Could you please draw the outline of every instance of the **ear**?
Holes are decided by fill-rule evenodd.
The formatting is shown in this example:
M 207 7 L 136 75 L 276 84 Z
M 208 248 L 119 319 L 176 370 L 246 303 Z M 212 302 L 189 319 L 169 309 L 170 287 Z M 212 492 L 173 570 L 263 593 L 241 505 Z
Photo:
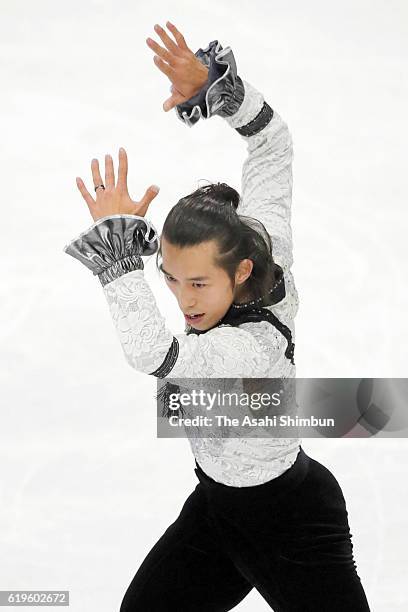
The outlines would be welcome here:
M 241 284 L 247 280 L 252 273 L 253 265 L 253 261 L 250 259 L 242 259 L 236 271 L 235 276 L 235 281 L 237 285 Z

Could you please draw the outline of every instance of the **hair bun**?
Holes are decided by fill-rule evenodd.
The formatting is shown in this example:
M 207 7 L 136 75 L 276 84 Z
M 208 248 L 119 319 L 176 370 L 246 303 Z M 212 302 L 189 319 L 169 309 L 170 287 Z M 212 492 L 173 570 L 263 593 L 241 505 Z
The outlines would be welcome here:
M 230 202 L 236 211 L 240 201 L 240 196 L 238 192 L 232 187 L 225 183 L 216 183 L 216 189 L 222 196 L 224 201 L 230 201 Z
M 214 205 L 219 205 L 223 206 L 228 205 L 232 205 L 236 211 L 240 202 L 240 196 L 237 190 L 236 190 L 227 184 L 223 182 L 218 182 L 216 183 L 211 183 L 207 185 L 203 186 L 197 190 L 209 196 L 212 201 Z

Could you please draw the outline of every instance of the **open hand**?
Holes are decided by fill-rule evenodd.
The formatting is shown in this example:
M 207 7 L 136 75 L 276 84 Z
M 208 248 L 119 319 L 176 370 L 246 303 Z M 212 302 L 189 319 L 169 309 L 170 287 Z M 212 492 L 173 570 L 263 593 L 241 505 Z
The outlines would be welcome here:
M 102 180 L 99 168 L 99 163 L 97 159 L 92 159 L 91 166 L 94 188 L 101 185 L 106 188 L 100 187 L 96 190 L 96 199 L 89 193 L 80 177 L 75 178 L 79 190 L 88 206 L 92 217 L 94 221 L 106 216 L 117 214 L 128 214 L 144 216 L 151 202 L 157 195 L 159 191 L 159 187 L 152 185 L 148 188 L 140 201 L 133 201 L 128 193 L 127 180 L 128 164 L 127 155 L 125 149 L 119 148 L 119 155 L 118 179 L 115 186 L 115 175 L 112 157 L 109 155 L 105 155 L 105 182 Z
M 156 24 L 154 28 L 164 44 L 166 48 L 164 48 L 150 38 L 146 39 L 147 44 L 156 54 L 153 59 L 157 67 L 168 77 L 172 84 L 171 90 L 173 94 L 163 104 L 163 108 L 166 112 L 197 94 L 203 86 L 208 81 L 208 68 L 204 66 L 187 45 L 184 37 L 173 24 L 168 21 L 166 23 L 176 42 L 169 36 L 163 28 Z

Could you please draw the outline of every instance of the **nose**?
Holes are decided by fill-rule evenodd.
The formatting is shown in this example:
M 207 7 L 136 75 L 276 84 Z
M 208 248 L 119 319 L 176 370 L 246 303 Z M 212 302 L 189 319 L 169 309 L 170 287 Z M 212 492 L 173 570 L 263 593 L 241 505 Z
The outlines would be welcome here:
M 181 290 L 179 294 L 179 305 L 183 312 L 187 312 L 193 308 L 196 304 L 196 300 L 193 294 L 188 290 Z

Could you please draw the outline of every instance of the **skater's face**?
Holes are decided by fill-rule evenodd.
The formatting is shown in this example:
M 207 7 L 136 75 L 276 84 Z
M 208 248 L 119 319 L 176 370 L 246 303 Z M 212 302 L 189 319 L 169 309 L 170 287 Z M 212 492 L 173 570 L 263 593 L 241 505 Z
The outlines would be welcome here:
M 185 317 L 185 321 L 192 327 L 199 330 L 206 330 L 216 325 L 226 313 L 239 294 L 243 284 L 250 275 L 253 265 L 251 260 L 246 259 L 241 261 L 235 274 L 235 288 L 226 271 L 215 264 L 218 248 L 216 241 L 212 240 L 188 247 L 178 247 L 168 242 L 162 236 L 161 243 L 162 264 L 160 268 L 164 274 L 167 285 L 175 296 L 179 306 Z M 201 314 L 202 316 L 196 320 L 186 317 L 193 314 Z

